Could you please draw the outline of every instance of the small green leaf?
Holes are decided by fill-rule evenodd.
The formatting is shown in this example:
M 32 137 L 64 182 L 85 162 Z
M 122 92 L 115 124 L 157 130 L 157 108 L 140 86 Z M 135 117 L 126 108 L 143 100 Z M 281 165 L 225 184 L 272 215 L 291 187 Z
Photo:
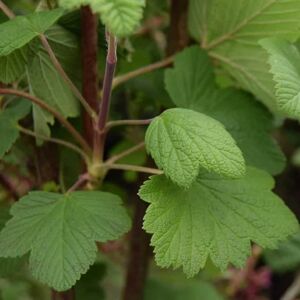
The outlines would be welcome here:
M 121 205 L 121 201 L 119 197 L 109 193 L 80 191 L 64 195 L 39 191 L 30 193 L 13 206 L 11 212 L 13 217 L 6 225 L 0 235 L 0 257 L 14 257 L 23 255 L 30 251 L 30 269 L 35 278 L 59 291 L 69 289 L 95 261 L 97 249 L 95 241 L 101 242 L 116 239 L 129 230 L 130 226 L 130 220 L 125 210 Z
M 296 46 L 283 39 L 275 38 L 261 40 L 260 43 L 269 53 L 269 63 L 271 67 L 270 71 L 276 84 L 275 89 L 276 100 L 279 111 L 292 118 L 300 119 L 300 53 Z
M 100 14 L 101 19 L 107 27 L 110 32 L 119 37 L 126 36 L 130 34 L 135 30 L 143 16 L 143 8 L 145 5 L 145 0 L 113 0 L 115 1 L 107 0 L 92 0 L 92 9 Z
M 279 198 L 271 191 L 274 186 L 274 181 L 267 173 L 248 167 L 246 176 L 240 179 L 223 179 L 218 176 L 210 174 L 204 171 L 200 173 L 195 183 L 188 189 L 182 189 L 167 179 L 164 175 L 154 176 L 142 186 L 139 194 L 142 199 L 150 204 L 144 218 L 144 229 L 149 233 L 153 234 L 151 244 L 154 248 L 156 261 L 160 267 L 172 267 L 176 269 L 182 266 L 184 272 L 190 277 L 198 273 L 205 265 L 209 257 L 217 267 L 223 270 L 227 268 L 230 263 L 241 268 L 250 254 L 251 242 L 255 242 L 263 248 L 275 248 L 280 240 L 284 239 L 298 230 L 299 226 L 297 219 Z
M 278 249 L 266 251 L 264 254 L 267 264 L 274 270 L 277 272 L 283 272 L 296 270 L 300 265 L 300 232 L 299 232 L 288 240 L 281 243 Z
M 0 56 L 6 56 L 10 54 L 17 49 L 21 48 L 27 44 L 40 34 L 43 33 L 60 18 L 64 10 L 60 9 L 56 9 L 51 11 L 38 12 L 25 16 L 19 16 L 4 23 L 0 24 Z
M 245 166 L 243 157 L 241 152 L 230 135 L 219 122 L 203 114 L 191 110 L 175 108 L 166 111 L 152 121 L 146 133 L 146 145 L 148 150 L 158 166 L 165 172 L 166 176 L 179 185 L 185 187 L 189 187 L 195 180 L 199 172 L 200 167 L 203 167 L 210 171 L 226 176 L 234 178 L 243 176 L 245 171 Z
M 145 5 L 145 0 L 82 0 L 60 0 L 59 2 L 61 7 L 68 9 L 78 8 L 83 5 L 90 5 L 95 13 L 99 13 L 102 21 L 111 33 L 119 37 L 123 37 L 129 35 L 135 30 L 143 16 L 143 9 Z
M 255 99 L 245 93 L 232 89 L 221 89 L 216 86 L 213 66 L 206 52 L 198 47 L 194 46 L 184 50 L 175 57 L 174 68 L 166 70 L 165 75 L 165 79 L 166 87 L 173 101 L 177 106 L 198 111 L 216 119 L 222 123 L 235 140 L 242 151 L 247 165 L 253 166 L 267 171 L 272 174 L 277 174 L 281 172 L 285 165 L 285 158 L 278 145 L 272 137 L 273 122 L 272 115 Z

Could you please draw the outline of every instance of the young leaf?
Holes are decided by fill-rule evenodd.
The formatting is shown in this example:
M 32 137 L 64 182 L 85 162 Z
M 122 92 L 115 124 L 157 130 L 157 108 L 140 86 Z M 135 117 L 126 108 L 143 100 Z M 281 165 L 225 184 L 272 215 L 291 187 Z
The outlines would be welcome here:
M 224 128 L 221 123 L 205 115 L 191 110 L 175 108 L 166 111 L 152 121 L 146 133 L 146 143 L 147 149 L 157 164 L 172 181 L 183 187 L 189 187 L 197 177 L 200 167 L 203 167 L 210 171 L 233 178 L 242 177 L 245 171 L 245 166 L 242 154 L 232 138 Z
M 194 38 L 202 43 L 202 47 L 209 50 L 211 56 L 219 61 L 227 72 L 238 81 L 239 85 L 251 92 L 264 102 L 271 109 L 276 111 L 274 88 L 274 84 L 271 76 L 268 71 L 267 56 L 265 52 L 258 44 L 259 40 L 266 37 L 283 36 L 289 39 L 298 38 L 298 30 L 300 22 L 300 2 L 287 0 L 205 0 L 203 1 L 195 0 L 190 1 L 189 16 L 189 26 L 191 34 Z
M 95 13 L 99 13 L 101 19 L 110 32 L 119 37 L 123 37 L 129 35 L 135 30 L 143 16 L 143 8 L 145 5 L 145 0 L 113 0 L 115 1 L 107 0 L 59 0 L 60 6 L 68 9 L 77 8 L 83 5 L 90 5 Z
M 0 56 L 6 56 L 10 54 L 17 49 L 21 48 L 27 44 L 40 34 L 43 33 L 56 22 L 63 13 L 63 9 L 56 9 L 51 11 L 38 12 L 25 16 L 19 16 L 4 23 L 0 24 Z
M 274 186 L 274 181 L 267 173 L 248 167 L 246 176 L 240 179 L 223 179 L 215 175 L 210 174 L 204 171 L 200 173 L 195 183 L 188 189 L 182 189 L 167 179 L 164 175 L 154 176 L 142 186 L 139 194 L 142 199 L 150 204 L 146 212 L 144 220 L 144 227 L 147 232 L 153 234 L 151 243 L 154 247 L 155 257 L 159 266 L 176 268 L 183 267 L 183 271 L 190 277 L 198 273 L 200 269 L 204 267 L 209 257 L 216 266 L 223 270 L 231 263 L 239 268 L 244 265 L 246 258 L 250 255 L 251 241 L 256 243 L 262 247 L 275 248 L 279 241 L 296 232 L 299 226 L 295 217 L 279 198 L 271 191 Z
M 64 195 L 39 191 L 31 192 L 12 207 L 11 213 L 13 217 L 6 225 L 0 234 L 0 257 L 13 257 L 20 256 L 30 251 L 30 268 L 35 278 L 59 291 L 69 289 L 89 267 L 95 261 L 97 249 L 95 241 L 101 242 L 116 239 L 129 230 L 130 220 L 125 210 L 121 205 L 121 201 L 119 197 L 109 193 L 80 191 Z
M 186 49 L 176 56 L 173 70 L 169 68 L 165 73 L 165 79 L 166 87 L 174 103 L 179 107 L 192 109 L 210 116 L 216 119 L 222 123 L 235 140 L 242 151 L 247 164 L 267 171 L 272 174 L 277 174 L 281 172 L 285 165 L 285 158 L 279 147 L 271 136 L 272 127 L 272 116 L 260 103 L 246 94 L 233 89 L 221 89 L 217 87 L 212 64 L 206 52 L 202 50 L 199 47 L 195 46 Z
M 289 117 L 293 118 L 300 119 L 300 52 L 296 47 L 285 40 L 277 38 L 271 38 L 260 41 L 260 44 L 269 52 L 269 61 L 273 77 L 276 84 L 275 89 L 277 103 L 279 110 Z

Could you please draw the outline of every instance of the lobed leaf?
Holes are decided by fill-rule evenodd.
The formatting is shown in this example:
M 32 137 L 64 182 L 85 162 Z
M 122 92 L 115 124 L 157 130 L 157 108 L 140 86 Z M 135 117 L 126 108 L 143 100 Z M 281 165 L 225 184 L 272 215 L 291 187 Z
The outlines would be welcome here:
M 189 187 L 197 177 L 200 167 L 203 167 L 210 171 L 230 177 L 235 178 L 243 176 L 245 171 L 245 166 L 243 157 L 241 152 L 230 135 L 219 122 L 203 114 L 191 110 L 175 108 L 166 111 L 152 121 L 147 131 L 145 140 L 147 149 L 157 164 L 172 181 L 183 187 Z
M 274 181 L 267 173 L 249 167 L 245 177 L 238 179 L 223 179 L 216 175 L 210 174 L 202 170 L 195 183 L 188 189 L 182 189 L 167 179 L 164 175 L 154 176 L 141 187 L 139 194 L 142 199 L 150 204 L 144 218 L 144 229 L 152 235 L 151 244 L 154 248 L 156 262 L 162 267 L 172 267 L 176 269 L 182 266 L 184 272 L 190 277 L 198 273 L 205 265 L 209 257 L 219 269 L 225 270 L 229 264 L 239 267 L 243 266 L 247 258 L 251 253 L 251 242 L 255 242 L 263 248 L 275 248 L 279 241 L 296 232 L 299 227 L 298 221 L 292 213 L 278 197 L 271 191 L 274 186 Z
M 33 275 L 36 279 L 49 285 L 59 291 L 66 290 L 70 288 L 90 266 L 95 261 L 97 249 L 95 241 L 101 242 L 116 239 L 129 230 L 130 220 L 125 210 L 121 205 L 119 197 L 109 193 L 99 192 L 75 192 L 64 195 L 53 193 L 35 191 L 31 192 L 12 207 L 11 213 L 13 217 L 6 225 L 0 234 L 0 257 L 14 257 L 23 255 L 30 251 L 30 268 Z

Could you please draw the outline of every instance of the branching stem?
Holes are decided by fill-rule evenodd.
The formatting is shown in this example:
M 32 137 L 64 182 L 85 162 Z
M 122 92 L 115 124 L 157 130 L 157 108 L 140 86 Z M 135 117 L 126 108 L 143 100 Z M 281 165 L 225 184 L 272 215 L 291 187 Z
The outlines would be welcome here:
M 74 184 L 73 186 L 69 188 L 69 190 L 65 193 L 67 194 L 73 192 L 81 187 L 87 182 L 90 180 L 90 175 L 87 173 L 80 175 L 78 179 Z
M 138 172 L 151 174 L 158 175 L 162 175 L 163 173 L 163 171 L 157 169 L 146 167 L 138 166 L 134 165 L 122 164 L 105 164 L 103 165 L 109 169 L 121 170 L 128 171 L 133 171 Z
M 104 163 L 109 165 L 114 163 L 123 158 L 127 156 L 144 148 L 145 147 L 145 143 L 143 142 L 140 143 L 112 157 Z
M 156 70 L 167 66 L 173 63 L 174 59 L 174 56 L 170 56 L 158 62 L 151 64 L 128 73 L 123 75 L 117 76 L 113 81 L 113 88 L 114 88 L 123 83 L 128 81 L 129 80 L 134 78 L 151 72 Z
M 0 8 L 7 17 L 11 19 L 15 17 L 15 15 L 12 10 L 9 9 L 4 3 L 4 2 L 0 0 Z
M 72 143 L 59 139 L 45 136 L 37 133 L 33 131 L 18 125 L 17 127 L 20 132 L 29 136 L 43 140 L 49 142 L 55 143 L 61 145 L 74 151 L 81 155 L 82 157 L 86 162 L 88 164 L 90 159 L 89 158 L 84 151 L 83 151 L 78 147 Z
M 3 95 L 13 95 L 21 97 L 28 100 L 37 105 L 43 109 L 47 110 L 50 113 L 66 128 L 87 154 L 91 153 L 91 149 L 90 148 L 84 139 L 81 135 L 73 126 L 73 125 L 66 120 L 63 115 L 62 115 L 56 110 L 37 97 L 22 91 L 11 89 L 1 89 L 0 87 L 0 94 Z
M 143 125 L 147 125 L 151 123 L 153 119 L 146 119 L 144 120 L 121 120 L 111 121 L 107 123 L 106 127 L 106 131 L 114 127 L 119 126 L 123 126 L 130 125 L 128 126 Z

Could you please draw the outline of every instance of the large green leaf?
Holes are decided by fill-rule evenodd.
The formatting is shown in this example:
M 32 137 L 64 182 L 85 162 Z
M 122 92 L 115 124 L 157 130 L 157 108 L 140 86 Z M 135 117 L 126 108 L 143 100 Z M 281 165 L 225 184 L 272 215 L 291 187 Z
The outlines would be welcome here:
M 274 84 L 271 76 L 268 71 L 267 56 L 266 52 L 258 45 L 257 41 L 265 37 L 284 36 L 290 39 L 299 36 L 300 12 L 300 2 L 292 0 L 207 0 L 200 1 L 195 0 L 191 0 L 189 12 L 189 26 L 192 36 L 199 41 L 201 41 L 202 47 L 209 50 L 211 56 L 219 61 L 222 65 L 238 82 L 240 86 L 250 91 L 265 103 L 271 110 L 276 110 L 274 91 Z
M 185 50 L 176 56 L 174 68 L 166 71 L 165 76 L 166 87 L 174 103 L 180 107 L 192 109 L 208 115 L 216 119 L 221 122 L 236 141 L 243 153 L 247 164 L 267 171 L 272 174 L 278 174 L 283 170 L 285 163 L 285 158 L 278 146 L 271 136 L 272 126 L 272 115 L 261 104 L 253 99 L 248 95 L 233 89 L 219 89 L 215 83 L 215 77 L 213 71 L 213 67 L 206 52 L 202 50 L 199 47 L 195 46 Z
M 275 248 L 279 241 L 296 232 L 299 226 L 295 217 L 279 198 L 271 191 L 274 186 L 274 180 L 266 173 L 249 167 L 246 176 L 240 179 L 224 179 L 206 172 L 201 172 L 195 183 L 188 189 L 182 189 L 167 179 L 164 175 L 154 176 L 142 186 L 139 194 L 142 199 L 150 204 L 144 218 L 144 229 L 149 233 L 153 234 L 151 243 L 154 247 L 156 261 L 159 266 L 176 268 L 183 267 L 183 271 L 189 276 L 197 274 L 205 265 L 209 257 L 215 265 L 223 270 L 231 263 L 238 267 L 242 267 L 250 253 L 252 241 L 265 248 Z
M 145 5 L 145 0 L 113 0 L 115 1 L 107 0 L 60 0 L 59 2 L 62 7 L 70 9 L 73 8 L 77 8 L 83 5 L 91 5 L 93 11 L 100 14 L 100 18 L 107 27 L 110 32 L 117 36 L 122 37 L 131 34 L 138 25 L 143 15 L 143 8 Z
M 197 177 L 200 167 L 203 167 L 210 171 L 233 178 L 244 176 L 245 166 L 242 154 L 232 138 L 221 123 L 203 114 L 191 110 L 175 108 L 166 111 L 152 121 L 146 133 L 146 145 L 148 150 L 158 166 L 165 172 L 166 176 L 179 185 L 185 187 L 189 187 Z
M 4 23 L 0 24 L 0 56 L 6 56 L 10 54 L 17 49 L 21 48 L 27 44 L 40 34 L 43 33 L 56 22 L 63 13 L 63 9 L 55 9 L 55 10 L 44 12 L 38 12 L 25 16 L 19 16 Z
M 282 39 L 277 38 L 263 39 L 260 43 L 268 52 L 270 54 L 269 61 L 271 68 L 270 72 L 272 73 L 274 80 L 276 84 L 275 89 L 277 103 L 279 110 L 289 117 L 300 119 L 300 53 L 297 47 Z
M 13 217 L 6 225 L 0 234 L 0 257 L 14 257 L 23 255 L 30 251 L 30 268 L 35 278 L 59 291 L 69 289 L 89 267 L 95 261 L 97 249 L 95 241 L 101 242 L 116 239 L 129 230 L 130 220 L 118 197 L 110 193 L 81 191 L 64 195 L 39 191 L 30 193 L 13 206 L 11 212 Z

